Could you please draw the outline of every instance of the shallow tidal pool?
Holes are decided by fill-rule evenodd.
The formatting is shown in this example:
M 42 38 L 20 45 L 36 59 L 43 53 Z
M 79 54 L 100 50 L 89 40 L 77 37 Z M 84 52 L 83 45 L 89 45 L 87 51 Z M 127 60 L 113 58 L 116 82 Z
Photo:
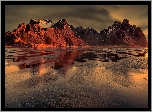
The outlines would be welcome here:
M 148 48 L 91 48 L 83 49 L 79 48 L 75 49 L 71 48 L 64 49 L 58 48 L 46 48 L 40 49 L 28 48 L 5 48 L 5 108 L 148 108 Z

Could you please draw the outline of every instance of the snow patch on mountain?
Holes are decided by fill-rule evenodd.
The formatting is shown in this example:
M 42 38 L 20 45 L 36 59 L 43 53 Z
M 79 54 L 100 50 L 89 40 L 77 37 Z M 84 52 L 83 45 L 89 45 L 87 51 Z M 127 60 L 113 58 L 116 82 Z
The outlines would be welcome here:
M 52 21 L 48 19 L 42 19 L 44 20 L 39 20 L 39 25 L 43 28 L 48 28 L 52 26 Z

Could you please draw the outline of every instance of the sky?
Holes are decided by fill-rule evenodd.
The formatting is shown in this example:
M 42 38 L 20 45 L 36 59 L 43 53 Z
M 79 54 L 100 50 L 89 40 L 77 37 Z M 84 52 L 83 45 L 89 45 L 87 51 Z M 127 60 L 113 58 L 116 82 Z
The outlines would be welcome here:
M 17 28 L 20 23 L 23 23 L 28 24 L 31 18 L 32 19 L 37 20 L 49 18 L 54 23 L 55 23 L 62 19 L 66 19 L 67 22 L 75 27 L 82 26 L 85 28 L 89 27 L 94 29 L 98 31 L 99 32 L 104 29 L 108 28 L 108 26 L 110 26 L 116 21 L 120 21 L 121 23 L 124 19 L 128 19 L 130 24 L 132 25 L 136 25 L 137 27 L 141 27 L 142 30 L 147 38 L 148 38 L 148 5 L 6 5 L 5 8 L 5 32 L 10 31 L 11 31 Z

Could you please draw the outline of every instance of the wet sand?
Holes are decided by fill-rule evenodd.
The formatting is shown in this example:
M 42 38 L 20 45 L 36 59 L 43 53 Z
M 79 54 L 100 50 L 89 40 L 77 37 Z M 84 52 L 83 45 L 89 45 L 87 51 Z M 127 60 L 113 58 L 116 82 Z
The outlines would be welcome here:
M 71 50 L 71 52 L 62 51 L 54 50 L 55 53 L 51 52 L 55 58 L 46 58 L 47 54 L 45 56 L 39 57 L 39 50 L 32 56 L 37 55 L 38 59 L 33 59 L 27 56 L 26 55 L 27 59 L 23 58 L 17 61 L 13 61 L 11 59 L 5 59 L 5 68 L 6 72 L 5 77 L 5 107 L 8 108 L 148 108 L 148 54 L 140 55 L 146 50 L 140 49 L 116 49 L 112 49 L 104 48 L 106 49 L 101 49 L 75 50 Z M 35 60 L 41 60 L 41 63 L 27 66 L 29 62 L 29 58 L 33 61 L 39 63 Z M 15 58 L 16 51 L 13 55 L 15 59 L 19 56 L 18 54 Z M 19 68 L 22 65 L 25 64 L 25 67 Z M 6 54 L 7 58 L 10 53 Z M 9 48 L 7 52 L 11 50 Z

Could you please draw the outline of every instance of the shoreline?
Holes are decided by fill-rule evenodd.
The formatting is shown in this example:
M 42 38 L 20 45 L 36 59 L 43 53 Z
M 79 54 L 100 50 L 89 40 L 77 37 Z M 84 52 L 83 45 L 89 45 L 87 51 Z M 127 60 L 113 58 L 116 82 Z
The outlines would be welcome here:
M 5 48 L 62 48 L 60 49 L 64 48 L 62 49 L 69 48 L 148 48 L 148 46 L 115 46 L 117 45 L 113 46 L 112 45 L 106 46 L 70 46 L 58 47 L 51 45 L 46 45 L 42 44 L 44 45 L 38 44 L 40 45 L 36 45 L 36 47 L 32 46 L 33 47 L 23 47 L 19 46 L 21 47 L 17 46 L 5 46 Z

